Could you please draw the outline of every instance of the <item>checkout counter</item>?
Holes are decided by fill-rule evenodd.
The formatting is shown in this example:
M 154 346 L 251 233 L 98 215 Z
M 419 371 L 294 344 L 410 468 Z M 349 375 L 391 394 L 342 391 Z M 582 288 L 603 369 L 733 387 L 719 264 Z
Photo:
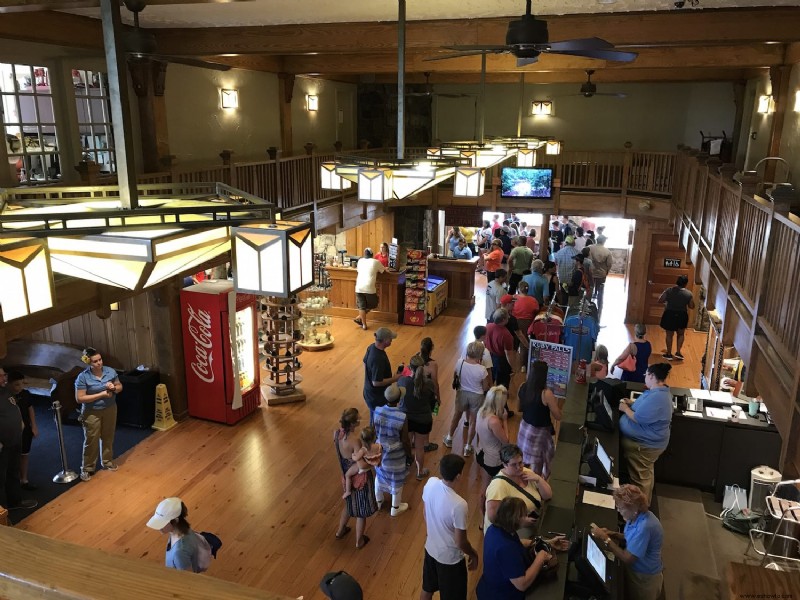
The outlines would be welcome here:
M 660 482 L 714 491 L 720 500 L 725 486 L 735 483 L 746 489 L 749 485 L 751 469 L 759 465 L 777 465 L 780 457 L 781 440 L 767 413 L 761 411 L 754 417 L 747 415 L 747 403 L 728 395 L 716 394 L 712 397 L 702 398 L 707 392 L 672 387 L 673 415 L 669 446 L 655 464 L 656 496 Z M 569 383 L 549 484 L 553 490 L 553 499 L 546 505 L 538 531 L 546 537 L 553 533 L 564 533 L 578 543 L 582 541 L 580 534 L 593 522 L 608 529 L 619 530 L 621 523 L 612 501 L 603 506 L 610 498 L 610 490 L 584 483 L 589 468 L 585 460 L 596 438 L 613 462 L 612 474 L 619 478 L 621 463 L 618 399 L 644 390 L 644 385 L 607 379 L 597 386 L 608 396 L 607 406 L 591 402 L 592 385 Z M 535 582 L 526 597 L 531 599 L 600 598 L 625 599 L 623 567 L 616 559 L 606 562 L 607 588 L 604 593 L 585 588 L 586 578 L 580 575 L 566 553 L 559 553 L 558 577 L 548 581 Z M 739 420 L 731 420 L 733 406 L 741 407 Z M 603 427 L 610 419 L 614 430 Z M 570 556 L 581 549 L 573 547 Z
M 435 258 L 429 257 L 427 262 L 429 275 L 437 276 L 447 281 L 448 288 L 447 297 L 447 306 L 471 309 L 475 303 L 475 275 L 478 256 L 471 259 Z
M 376 282 L 376 290 L 378 297 L 378 306 L 369 313 L 369 321 L 377 321 L 389 323 L 398 323 L 402 321 L 405 282 L 404 273 L 395 271 L 388 271 L 378 274 Z M 326 310 L 326 314 L 337 316 L 353 318 L 359 317 L 356 305 L 355 287 L 357 272 L 355 268 L 349 267 L 327 266 L 327 270 L 331 285 L 328 295 L 331 306 Z

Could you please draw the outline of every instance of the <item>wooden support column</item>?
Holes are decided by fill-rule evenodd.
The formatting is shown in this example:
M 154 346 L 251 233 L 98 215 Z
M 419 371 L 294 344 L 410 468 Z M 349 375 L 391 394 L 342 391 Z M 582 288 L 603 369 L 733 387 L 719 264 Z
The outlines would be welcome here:
M 293 74 L 285 73 L 278 73 L 279 87 L 279 100 L 280 130 L 282 150 L 283 154 L 290 154 L 293 150 L 293 137 L 291 107 L 295 77 Z
M 170 154 L 167 125 L 165 97 L 165 79 L 167 63 L 147 58 L 129 58 L 128 65 L 138 102 L 140 127 L 140 133 L 143 161 L 143 171 L 149 173 L 162 171 L 169 161 Z
M 767 156 L 774 157 L 780 156 L 781 138 L 786 114 L 789 102 L 789 82 L 791 71 L 791 65 L 781 65 L 771 66 L 769 71 L 772 89 L 772 95 L 775 105 L 775 112 L 772 116 L 772 124 Z M 774 181 L 777 161 L 767 161 L 765 165 L 764 181 Z
M 186 390 L 180 301 L 181 277 L 175 277 L 167 284 L 147 293 L 150 313 L 150 327 L 153 338 L 153 351 L 156 364 L 160 373 L 161 380 L 167 387 L 173 412 L 176 418 L 185 417 L 188 413 L 188 404 Z

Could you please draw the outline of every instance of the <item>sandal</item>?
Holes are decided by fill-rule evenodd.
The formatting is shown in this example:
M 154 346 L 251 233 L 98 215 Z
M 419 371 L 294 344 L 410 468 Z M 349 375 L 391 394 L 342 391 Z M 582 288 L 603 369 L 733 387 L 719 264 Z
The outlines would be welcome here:
M 429 443 L 424 446 L 424 452 L 431 452 L 437 450 L 439 446 L 438 445 L 437 443 Z
M 370 539 L 367 535 L 362 535 L 360 540 L 360 544 L 358 543 L 356 544 L 356 548 L 360 550 L 361 549 L 362 549 L 369 543 Z
M 430 475 L 430 470 L 427 468 L 423 468 L 416 476 L 417 481 L 422 481 Z
M 335 533 L 335 538 L 338 539 L 343 539 L 351 530 L 350 526 L 346 526 L 341 530 L 343 531 Z

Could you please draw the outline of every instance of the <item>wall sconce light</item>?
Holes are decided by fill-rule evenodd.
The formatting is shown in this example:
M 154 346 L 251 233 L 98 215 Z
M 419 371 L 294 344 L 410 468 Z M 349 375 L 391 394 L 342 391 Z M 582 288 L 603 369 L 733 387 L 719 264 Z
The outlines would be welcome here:
M 759 96 L 757 112 L 761 114 L 767 114 L 775 112 L 775 105 L 773 97 L 770 95 L 762 95 Z
M 553 112 L 553 102 L 549 100 L 536 100 L 532 102 L 531 109 L 531 114 L 534 116 L 552 116 Z
M 560 154 L 561 150 L 561 142 L 557 140 L 549 140 L 546 144 L 546 155 L 556 155 Z
M 307 104 L 306 107 L 308 111 L 318 111 L 318 104 L 319 100 L 317 95 L 307 95 L 306 100 Z
M 237 109 L 239 106 L 239 98 L 237 89 L 220 89 L 221 97 L 221 107 L 224 109 Z

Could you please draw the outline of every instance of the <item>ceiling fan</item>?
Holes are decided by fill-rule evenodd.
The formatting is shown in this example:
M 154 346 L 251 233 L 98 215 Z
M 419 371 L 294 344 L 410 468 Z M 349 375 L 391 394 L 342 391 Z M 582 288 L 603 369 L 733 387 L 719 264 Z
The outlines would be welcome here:
M 546 21 L 538 19 L 531 13 L 532 0 L 526 0 L 526 14 L 520 19 L 509 23 L 505 45 L 470 45 L 444 46 L 445 49 L 457 51 L 454 53 L 431 58 L 426 60 L 440 60 L 458 57 L 482 54 L 511 54 L 517 58 L 517 66 L 521 67 L 537 62 L 539 55 L 543 53 L 568 55 L 623 62 L 631 62 L 637 57 L 638 53 L 616 50 L 610 42 L 596 37 L 550 42 Z
M 620 92 L 597 92 L 597 85 L 591 81 L 591 77 L 596 71 L 592 69 L 586 69 L 585 71 L 587 75 L 587 81 L 582 84 L 580 90 L 580 94 L 572 94 L 575 95 L 580 95 L 589 98 L 596 96 L 604 96 L 620 98 L 626 98 L 628 94 Z
M 139 22 L 139 13 L 146 8 L 147 4 L 144 0 L 122 0 L 123 4 L 133 15 L 134 27 L 125 31 L 122 38 L 123 46 L 129 59 L 152 59 L 167 62 L 222 71 L 226 71 L 232 69 L 229 65 L 187 57 L 158 54 L 155 36 L 152 32 L 141 28 Z

